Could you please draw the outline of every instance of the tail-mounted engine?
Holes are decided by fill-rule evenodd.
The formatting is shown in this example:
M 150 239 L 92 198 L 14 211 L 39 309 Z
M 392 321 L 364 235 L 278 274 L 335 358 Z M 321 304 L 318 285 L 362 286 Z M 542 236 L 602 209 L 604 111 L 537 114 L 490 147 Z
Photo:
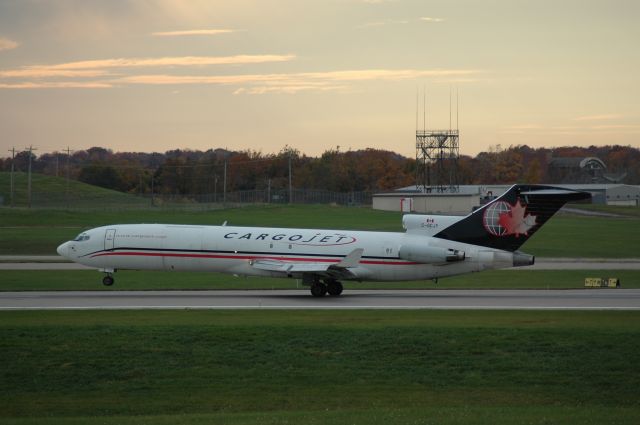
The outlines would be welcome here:
M 465 251 L 436 247 L 432 247 L 414 243 L 410 243 L 401 246 L 399 250 L 399 257 L 405 260 L 428 264 L 435 263 L 447 263 L 461 261 L 465 260 Z

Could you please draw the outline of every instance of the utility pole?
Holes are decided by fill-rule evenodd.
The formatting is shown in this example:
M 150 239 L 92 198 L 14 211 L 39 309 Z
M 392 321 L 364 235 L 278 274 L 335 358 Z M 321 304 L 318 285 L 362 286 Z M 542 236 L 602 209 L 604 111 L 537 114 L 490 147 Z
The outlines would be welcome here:
M 28 170 L 28 208 L 31 208 L 32 204 L 32 151 L 38 149 L 33 148 L 31 144 L 28 149 L 29 153 Z
M 291 165 L 292 160 L 291 155 L 291 151 L 289 151 L 288 166 L 289 187 L 289 203 L 292 204 L 293 202 L 292 179 L 292 163 Z
M 223 205 L 226 205 L 227 182 L 227 159 L 226 154 L 225 152 L 224 169 L 223 189 Z
M 216 174 L 214 174 L 214 203 L 217 203 L 217 193 L 218 175 Z
M 71 151 L 68 145 L 66 151 L 67 152 L 66 165 L 66 179 L 65 198 L 68 209 L 69 207 L 69 193 L 70 171 L 70 153 Z
M 154 206 L 155 206 L 154 191 L 154 173 L 152 170 L 151 175 L 151 205 Z
M 10 179 L 10 206 L 13 207 L 14 205 L 14 174 L 15 152 L 15 147 L 13 147 L 10 151 L 12 154 L 11 170 Z

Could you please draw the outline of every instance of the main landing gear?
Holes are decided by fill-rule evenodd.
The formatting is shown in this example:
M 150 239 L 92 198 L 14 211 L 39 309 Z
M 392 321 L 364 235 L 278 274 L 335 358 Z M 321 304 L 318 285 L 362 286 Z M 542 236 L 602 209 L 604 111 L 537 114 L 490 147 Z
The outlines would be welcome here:
M 107 286 L 111 286 L 114 284 L 115 280 L 113 276 L 113 272 L 116 270 L 110 269 L 108 270 L 99 270 L 104 272 L 105 274 L 102 281 L 103 285 Z
M 327 293 L 331 296 L 339 296 L 343 290 L 343 286 L 341 282 L 332 279 L 328 279 L 323 282 L 317 280 L 312 283 L 310 288 L 311 294 L 315 297 L 321 297 L 327 294 Z

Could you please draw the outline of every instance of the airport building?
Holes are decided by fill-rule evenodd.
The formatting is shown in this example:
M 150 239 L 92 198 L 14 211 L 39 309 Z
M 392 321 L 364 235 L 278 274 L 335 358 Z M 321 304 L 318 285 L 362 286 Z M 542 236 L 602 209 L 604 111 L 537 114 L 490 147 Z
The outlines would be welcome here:
M 373 194 L 372 203 L 374 209 L 389 211 L 410 212 L 430 214 L 459 215 L 466 215 L 475 208 L 504 193 L 512 185 L 467 185 L 460 186 L 458 191 L 453 193 L 443 192 L 425 193 L 420 186 L 411 186 L 399 189 L 391 192 Z M 640 186 L 617 184 L 551 184 L 554 186 L 589 192 L 592 194 L 592 203 L 597 204 L 635 206 L 640 206 Z

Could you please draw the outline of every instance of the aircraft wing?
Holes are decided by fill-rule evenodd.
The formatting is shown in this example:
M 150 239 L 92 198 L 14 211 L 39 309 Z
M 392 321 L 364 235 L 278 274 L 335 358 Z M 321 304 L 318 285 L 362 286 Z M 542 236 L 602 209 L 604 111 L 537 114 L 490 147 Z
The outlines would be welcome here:
M 279 260 L 273 259 L 265 259 L 251 260 L 250 265 L 256 269 L 287 274 L 312 274 L 324 277 L 345 278 L 355 277 L 348 269 L 352 267 L 357 267 L 364 250 L 360 248 L 354 250 L 340 261 L 336 263 L 316 262 L 311 261 L 307 262 Z

